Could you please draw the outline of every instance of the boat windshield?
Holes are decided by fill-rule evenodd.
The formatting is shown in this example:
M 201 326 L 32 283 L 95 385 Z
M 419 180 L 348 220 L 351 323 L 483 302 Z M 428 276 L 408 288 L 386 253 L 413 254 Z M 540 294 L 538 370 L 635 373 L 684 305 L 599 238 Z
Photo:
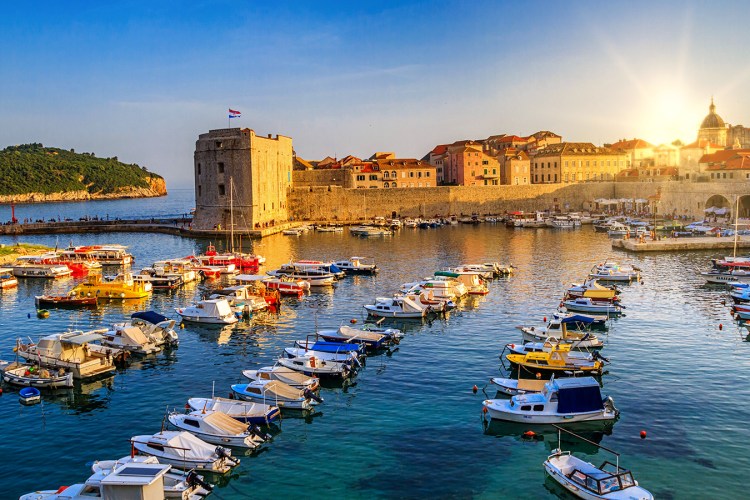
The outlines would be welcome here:
M 601 495 L 635 486 L 635 481 L 630 471 L 623 469 L 618 470 L 616 466 L 610 462 L 605 462 L 597 472 L 584 472 L 577 469 L 569 475 L 570 479 L 583 486 L 587 489 Z

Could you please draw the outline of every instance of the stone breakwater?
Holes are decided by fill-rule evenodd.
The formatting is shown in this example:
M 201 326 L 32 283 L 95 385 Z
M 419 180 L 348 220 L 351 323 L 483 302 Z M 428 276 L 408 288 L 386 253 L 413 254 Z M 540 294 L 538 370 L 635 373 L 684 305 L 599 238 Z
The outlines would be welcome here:
M 141 198 L 156 197 L 168 195 L 164 179 L 159 177 L 151 177 L 149 180 L 149 187 L 136 187 L 122 188 L 110 193 L 93 193 L 83 190 L 49 193 L 31 193 L 8 195 L 0 195 L 0 203 L 36 203 L 70 201 L 80 201 L 114 199 Z

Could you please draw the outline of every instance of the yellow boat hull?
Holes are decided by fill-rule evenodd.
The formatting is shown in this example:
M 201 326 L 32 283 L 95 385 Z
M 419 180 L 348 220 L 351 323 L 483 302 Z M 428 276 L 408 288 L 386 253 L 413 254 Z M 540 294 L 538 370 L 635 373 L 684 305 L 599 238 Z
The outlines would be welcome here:
M 99 300 L 126 299 L 136 299 L 148 297 L 151 293 L 151 291 L 137 283 L 130 287 L 117 285 L 81 283 L 73 289 L 71 293 L 81 297 L 95 297 Z

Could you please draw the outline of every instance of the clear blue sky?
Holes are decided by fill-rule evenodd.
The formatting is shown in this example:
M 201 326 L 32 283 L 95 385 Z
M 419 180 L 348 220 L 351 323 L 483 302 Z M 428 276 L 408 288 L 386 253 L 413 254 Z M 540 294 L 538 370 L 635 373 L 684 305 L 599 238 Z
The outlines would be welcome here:
M 653 142 L 693 141 L 713 94 L 719 114 L 729 123 L 750 125 L 750 69 L 744 23 L 750 16 L 750 3 L 744 2 L 250 2 L 233 0 L 226 2 L 4 2 L 0 19 L 0 147 L 28 142 L 86 151 L 144 165 L 165 176 L 170 187 L 192 187 L 192 155 L 197 134 L 227 125 L 227 107 L 244 113 L 232 126 L 250 127 L 260 134 L 275 133 L 291 136 L 298 155 L 310 159 L 349 154 L 366 157 L 376 151 L 394 151 L 401 157 L 421 157 L 436 144 L 503 133 L 527 134 L 543 129 L 560 133 L 565 140 L 604 143 L 637 136 Z

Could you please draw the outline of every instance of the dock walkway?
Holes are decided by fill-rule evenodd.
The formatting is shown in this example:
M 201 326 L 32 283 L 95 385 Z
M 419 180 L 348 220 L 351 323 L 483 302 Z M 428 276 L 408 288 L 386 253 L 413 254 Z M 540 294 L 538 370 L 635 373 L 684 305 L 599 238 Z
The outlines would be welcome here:
M 733 249 L 735 241 L 734 237 L 686 237 L 670 238 L 666 237 L 662 239 L 652 240 L 647 238 L 645 241 L 640 241 L 636 238 L 628 239 L 616 239 L 612 241 L 612 249 L 620 249 L 632 252 L 652 252 L 675 251 L 700 251 L 724 249 Z M 739 236 L 737 242 L 737 249 L 746 249 L 750 248 L 750 237 L 746 236 Z

